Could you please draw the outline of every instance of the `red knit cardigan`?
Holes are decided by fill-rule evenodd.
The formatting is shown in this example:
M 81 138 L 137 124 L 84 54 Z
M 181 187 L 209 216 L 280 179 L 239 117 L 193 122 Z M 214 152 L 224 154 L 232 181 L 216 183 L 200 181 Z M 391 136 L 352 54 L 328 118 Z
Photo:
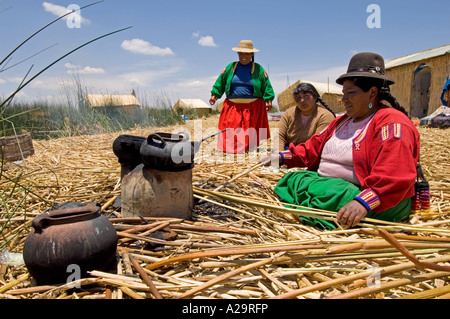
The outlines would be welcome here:
M 395 109 L 383 106 L 367 124 L 358 136 L 354 138 L 352 147 L 354 167 L 356 174 L 361 186 L 361 193 L 354 198 L 364 205 L 368 211 L 380 212 L 395 206 L 402 200 L 413 197 L 414 193 L 414 185 L 417 175 L 417 165 L 420 149 L 420 137 L 418 131 L 410 119 L 401 112 Z M 315 135 L 306 142 L 298 145 L 290 144 L 288 151 L 280 152 L 282 159 L 282 163 L 290 167 L 306 167 L 310 170 L 316 171 L 319 165 L 324 144 L 344 122 L 351 119 L 346 115 L 337 118 L 323 131 Z

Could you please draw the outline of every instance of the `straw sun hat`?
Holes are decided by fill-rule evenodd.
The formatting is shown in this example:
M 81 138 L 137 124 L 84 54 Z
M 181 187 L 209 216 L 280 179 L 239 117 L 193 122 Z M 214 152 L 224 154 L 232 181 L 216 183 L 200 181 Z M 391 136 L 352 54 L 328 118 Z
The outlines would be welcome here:
M 259 52 L 259 50 L 254 48 L 253 46 L 253 42 L 250 40 L 241 40 L 238 47 L 235 47 L 231 49 L 236 52 L 249 53 Z
M 388 85 L 395 83 L 393 79 L 385 74 L 385 65 L 383 57 L 378 54 L 369 52 L 362 52 L 364 53 L 359 53 L 353 56 L 350 61 L 348 66 L 347 73 L 340 76 L 336 81 L 337 83 L 342 85 L 345 79 L 350 78 L 359 77 L 363 77 L 379 79 L 386 81 Z

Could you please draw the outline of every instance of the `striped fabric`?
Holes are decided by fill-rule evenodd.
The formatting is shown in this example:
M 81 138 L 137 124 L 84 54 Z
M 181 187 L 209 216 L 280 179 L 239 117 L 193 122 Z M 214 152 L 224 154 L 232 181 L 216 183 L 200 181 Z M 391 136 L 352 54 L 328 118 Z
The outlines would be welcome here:
M 281 152 L 278 153 L 281 155 L 281 160 L 280 165 L 283 165 L 284 164 L 284 160 L 287 159 L 292 159 L 293 153 L 292 153 L 288 150 Z
M 394 124 L 390 124 L 382 127 L 381 130 L 380 134 L 381 138 L 381 141 L 384 142 L 390 138 L 391 136 L 395 139 L 401 139 L 402 135 L 402 124 L 396 123 Z
M 370 189 L 366 189 L 356 196 L 355 199 L 362 203 L 365 207 L 371 209 L 368 211 L 372 211 L 375 208 L 379 206 L 381 203 L 378 195 L 376 192 L 369 188 Z

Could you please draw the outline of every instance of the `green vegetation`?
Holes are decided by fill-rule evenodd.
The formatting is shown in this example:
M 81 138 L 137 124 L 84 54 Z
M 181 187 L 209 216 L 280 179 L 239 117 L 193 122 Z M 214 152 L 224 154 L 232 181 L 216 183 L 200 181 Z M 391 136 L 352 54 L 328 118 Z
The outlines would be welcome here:
M 127 130 L 137 127 L 161 127 L 179 124 L 183 123 L 181 110 L 176 111 L 172 110 L 173 103 L 162 93 L 155 94 L 151 99 L 145 98 L 138 98 L 142 105 L 130 112 L 121 107 L 115 106 L 93 107 L 86 105 L 84 100 L 85 92 L 80 84 L 79 79 L 75 77 L 76 87 L 75 92 L 66 92 L 66 101 L 58 104 L 46 102 L 22 103 L 14 102 L 1 109 L 0 116 L 0 136 L 9 136 L 28 131 L 33 139 L 41 139 L 115 132 Z M 184 116 L 191 120 L 198 117 L 195 109 L 187 109 L 182 112 Z M 213 114 L 218 113 L 214 110 Z
M 157 105 L 143 105 L 132 112 L 127 112 L 123 108 L 114 106 L 97 107 L 93 108 L 82 103 L 78 105 L 71 105 L 70 103 L 54 105 L 46 102 L 26 103 L 13 103 L 3 109 L 0 115 L 0 136 L 9 136 L 25 131 L 30 133 L 33 139 L 40 139 L 103 133 L 114 132 L 131 129 L 137 126 L 145 127 L 148 126 L 164 126 L 177 124 L 182 122 L 181 116 L 172 110 L 172 106 L 166 103 Z M 188 112 L 191 114 L 186 114 L 190 119 L 195 118 L 194 112 Z

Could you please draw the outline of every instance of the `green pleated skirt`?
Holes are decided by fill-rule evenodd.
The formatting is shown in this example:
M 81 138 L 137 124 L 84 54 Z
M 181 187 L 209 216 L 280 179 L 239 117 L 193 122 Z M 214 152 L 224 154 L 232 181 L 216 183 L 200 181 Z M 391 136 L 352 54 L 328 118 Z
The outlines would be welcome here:
M 295 171 L 287 174 L 278 182 L 274 189 L 275 192 L 280 198 L 284 202 L 296 205 L 336 212 L 361 192 L 359 187 L 343 179 L 319 176 L 317 172 L 309 171 Z M 388 221 L 399 222 L 407 220 L 411 211 L 412 205 L 412 198 L 402 200 L 397 206 L 378 213 L 370 212 L 365 217 Z M 302 221 L 311 226 L 318 227 L 322 229 L 335 229 L 337 226 L 333 222 L 315 218 L 307 217 L 301 217 Z

